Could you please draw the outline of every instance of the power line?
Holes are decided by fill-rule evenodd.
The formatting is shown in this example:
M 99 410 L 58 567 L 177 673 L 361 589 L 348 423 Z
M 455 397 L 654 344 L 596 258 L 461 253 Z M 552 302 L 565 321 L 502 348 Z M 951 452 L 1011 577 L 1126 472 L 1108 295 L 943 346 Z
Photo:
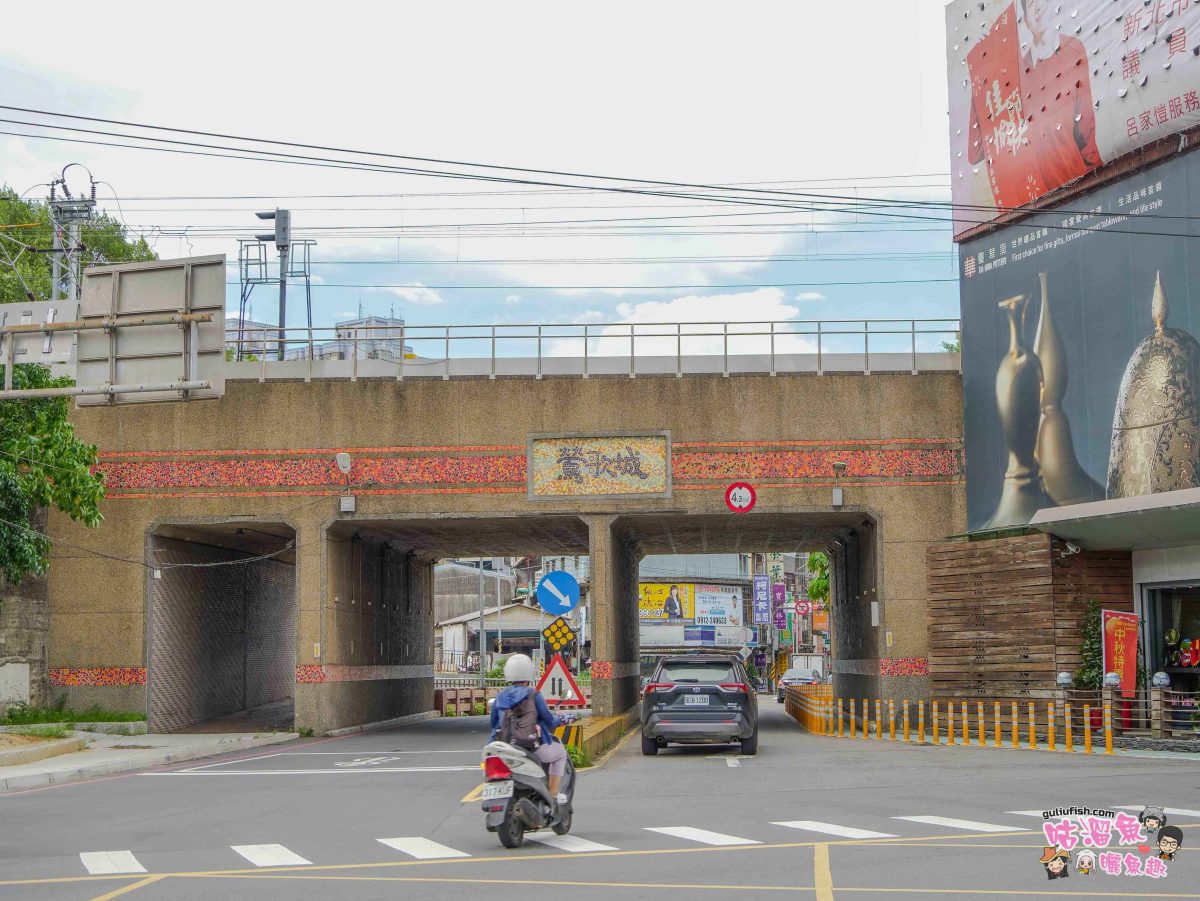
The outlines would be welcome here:
M 895 279 L 855 281 L 742 283 L 730 284 L 667 284 L 633 285 L 455 285 L 314 283 L 313 288 L 351 288 L 452 290 L 650 290 L 764 288 L 798 288 L 809 287 L 898 285 L 958 282 L 958 277 L 899 280 Z M 239 282 L 229 281 L 226 286 L 238 286 Z

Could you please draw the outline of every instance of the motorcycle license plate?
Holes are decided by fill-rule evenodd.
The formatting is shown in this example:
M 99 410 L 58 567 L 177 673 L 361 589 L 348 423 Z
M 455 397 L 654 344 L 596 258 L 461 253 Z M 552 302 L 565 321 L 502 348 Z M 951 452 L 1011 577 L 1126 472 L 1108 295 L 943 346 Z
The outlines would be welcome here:
M 685 695 L 684 700 L 685 706 L 709 706 L 709 695 Z
M 511 797 L 513 795 L 514 785 L 512 780 L 487 783 L 484 787 L 481 797 L 482 800 L 491 800 Z

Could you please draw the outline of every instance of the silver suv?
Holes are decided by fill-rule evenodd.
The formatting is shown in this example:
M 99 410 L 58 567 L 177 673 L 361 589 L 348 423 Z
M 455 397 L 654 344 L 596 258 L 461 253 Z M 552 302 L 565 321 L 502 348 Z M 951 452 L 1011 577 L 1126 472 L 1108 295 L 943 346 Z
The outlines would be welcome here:
M 742 754 L 756 754 L 758 741 L 757 700 L 741 660 L 736 656 L 707 653 L 670 655 L 661 659 L 644 689 L 641 732 L 642 754 L 653 755 L 669 743 L 690 744 L 726 743 L 740 742 Z

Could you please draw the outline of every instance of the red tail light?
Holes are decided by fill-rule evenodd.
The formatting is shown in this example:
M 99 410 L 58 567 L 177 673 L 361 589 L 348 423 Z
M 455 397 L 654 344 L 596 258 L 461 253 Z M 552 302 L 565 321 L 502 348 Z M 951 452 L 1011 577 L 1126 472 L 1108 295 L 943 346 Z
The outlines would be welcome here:
M 723 690 L 749 692 L 749 687 L 744 683 L 722 683 L 719 687 Z
M 512 776 L 512 771 L 508 766 L 500 757 L 490 756 L 484 760 L 484 768 L 485 778 L 489 781 L 507 779 Z
M 645 696 L 657 691 L 668 691 L 674 688 L 674 683 L 649 683 L 645 689 Z

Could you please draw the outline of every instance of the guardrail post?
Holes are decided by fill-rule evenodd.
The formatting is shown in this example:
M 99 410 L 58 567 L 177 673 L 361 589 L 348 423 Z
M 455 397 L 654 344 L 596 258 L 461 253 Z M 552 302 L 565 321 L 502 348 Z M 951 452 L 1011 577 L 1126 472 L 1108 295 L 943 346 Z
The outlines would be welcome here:
M 723 377 L 729 377 L 728 352 L 728 323 L 723 323 Z
M 445 372 L 444 370 L 443 380 L 449 380 L 450 376 L 450 326 L 446 325 L 444 334 Z
M 1073 752 L 1073 725 L 1072 710 L 1070 702 L 1066 702 L 1064 707 L 1065 747 L 1065 751 L 1069 753 Z
M 677 357 L 676 378 L 682 378 L 682 357 L 681 346 L 682 330 L 681 323 L 676 323 L 677 339 Z
M 994 743 L 995 747 L 1002 747 L 1002 720 L 1001 703 L 998 701 L 994 701 Z
M 984 712 L 984 705 L 982 701 L 977 701 L 977 723 L 978 743 L 980 747 L 986 745 L 986 724 Z
M 1093 739 L 1091 725 L 1091 704 L 1085 704 L 1083 709 L 1084 713 L 1083 717 L 1084 721 L 1084 751 L 1087 755 L 1092 753 L 1092 745 Z
M 916 327 L 916 320 L 910 320 L 911 332 L 911 343 L 912 375 L 918 374 L 917 350 Z
M 965 701 L 961 701 L 961 718 L 962 740 L 963 745 L 970 746 L 970 733 L 968 709 L 968 703 Z
M 856 699 L 850 699 L 849 704 L 849 736 L 852 740 L 856 735 L 856 727 L 857 703 Z
M 307 327 L 307 364 L 305 382 L 311 382 L 312 378 L 314 350 L 313 343 L 312 326 Z
M 1152 687 L 1150 691 L 1150 725 L 1152 738 L 1166 738 L 1164 708 L 1164 692 L 1159 688 Z
M 542 337 L 543 329 L 542 325 L 537 325 L 537 346 L 536 379 L 542 379 L 543 375 L 542 362 Z
M 1103 717 L 1105 737 L 1105 754 L 1109 755 L 1113 754 L 1112 704 L 1112 701 L 1104 701 Z
M 939 710 L 937 701 L 933 701 L 931 707 L 932 743 L 936 745 L 940 743 L 939 726 Z
M 1028 737 L 1030 749 L 1036 749 L 1037 745 L 1036 738 L 1036 711 L 1034 702 L 1028 702 L 1027 706 L 1028 720 Z
M 491 339 L 490 343 L 491 353 L 489 379 L 496 379 L 496 327 L 493 323 L 491 327 Z
M 405 326 L 400 326 L 400 357 L 397 372 L 396 381 L 403 381 L 404 375 L 404 369 L 406 357 L 406 343 Z
M 775 324 L 773 320 L 770 324 L 770 376 L 775 377 L 776 375 L 775 342 Z
M 844 734 L 843 705 L 843 699 L 839 697 L 836 699 L 837 721 L 837 736 L 842 738 Z
M 1011 702 L 1011 725 L 1012 729 L 1011 742 L 1013 750 L 1019 748 L 1020 744 L 1020 732 L 1019 707 L 1017 701 Z
M 1055 706 L 1053 701 L 1047 703 L 1048 739 L 1048 748 L 1051 752 L 1056 750 L 1056 727 Z
M 894 700 L 889 698 L 888 701 L 887 709 L 889 732 L 889 740 L 895 741 L 896 736 L 895 711 Z
M 953 700 L 947 703 L 947 730 L 948 744 L 954 746 L 956 743 L 955 710 Z
M 882 722 L 881 718 L 882 708 L 882 704 L 881 699 L 877 698 L 875 700 L 875 715 L 874 719 L 875 739 L 877 740 L 881 739 L 881 728 Z
M 903 742 L 910 742 L 910 737 L 909 700 L 904 699 L 902 703 Z
M 918 701 L 918 719 L 917 736 L 918 742 L 923 744 L 925 740 L 925 710 L 924 701 Z
M 870 374 L 869 351 L 869 323 L 865 320 L 863 324 L 864 326 L 864 374 Z
M 817 323 L 817 375 L 823 375 L 822 342 L 822 324 L 819 320 Z
M 352 335 L 352 365 L 351 382 L 357 381 L 358 367 L 358 328 L 354 328 Z
M 635 338 L 636 326 L 630 323 L 630 365 L 629 378 L 636 378 L 636 365 Z

